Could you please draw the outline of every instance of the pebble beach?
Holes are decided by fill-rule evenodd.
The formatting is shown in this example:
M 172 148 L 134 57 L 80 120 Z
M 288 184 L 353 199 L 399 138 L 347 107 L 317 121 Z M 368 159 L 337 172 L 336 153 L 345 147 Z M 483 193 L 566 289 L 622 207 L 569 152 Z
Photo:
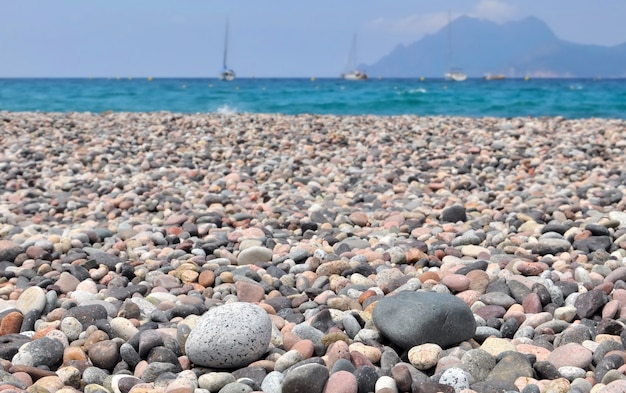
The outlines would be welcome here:
M 45 113 L 0 111 L 0 392 L 179 393 L 370 393 L 509 393 L 609 393 L 626 391 L 626 154 L 626 120 L 599 119 L 309 115 L 133 113 Z

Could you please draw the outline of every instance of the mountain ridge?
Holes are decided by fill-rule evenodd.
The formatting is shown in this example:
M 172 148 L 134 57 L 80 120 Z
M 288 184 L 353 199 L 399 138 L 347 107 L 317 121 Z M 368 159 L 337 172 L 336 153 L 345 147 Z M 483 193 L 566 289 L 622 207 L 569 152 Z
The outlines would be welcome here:
M 613 46 L 607 46 L 573 43 L 559 39 L 546 23 L 535 17 L 529 17 L 519 20 L 500 24 L 486 20 L 463 16 L 456 19 L 436 33 L 427 35 L 412 44 L 396 46 L 391 52 L 373 64 L 360 66 L 372 77 L 440 77 L 451 68 L 459 67 L 471 77 L 480 77 L 487 73 L 500 74 L 511 77 L 626 77 L 626 42 Z

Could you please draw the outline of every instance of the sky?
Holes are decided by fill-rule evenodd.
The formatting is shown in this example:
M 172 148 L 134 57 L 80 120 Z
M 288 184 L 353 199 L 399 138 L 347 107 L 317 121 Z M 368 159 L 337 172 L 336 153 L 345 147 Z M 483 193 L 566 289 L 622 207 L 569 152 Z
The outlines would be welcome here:
M 313 1 L 273 0 L 0 0 L 0 77 L 216 77 L 221 68 L 227 19 L 229 27 L 228 64 L 241 77 L 335 77 L 343 72 L 354 33 L 358 38 L 358 63 L 373 64 L 400 44 L 410 44 L 443 28 L 449 20 L 464 15 L 491 20 L 499 23 L 534 16 L 544 21 L 560 39 L 576 43 L 612 46 L 626 42 L 626 0 L 616 0 L 319 0 Z

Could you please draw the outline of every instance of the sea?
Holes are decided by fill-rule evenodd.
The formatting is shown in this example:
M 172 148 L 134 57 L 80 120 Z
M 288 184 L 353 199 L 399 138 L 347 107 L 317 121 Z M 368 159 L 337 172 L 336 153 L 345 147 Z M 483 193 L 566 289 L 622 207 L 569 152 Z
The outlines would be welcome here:
M 67 112 L 158 112 L 163 111 L 183 113 L 260 113 L 291 114 L 378 115 L 385 116 L 396 115 L 491 117 L 535 117 L 558 116 L 571 119 L 582 118 L 626 118 L 626 79 L 574 79 L 528 78 L 495 80 L 473 79 L 457 82 L 434 78 L 404 79 L 378 78 L 361 81 L 348 81 L 330 78 L 240 78 L 230 82 L 207 78 L 134 78 L 26 79 L 0 79 L 0 111 Z

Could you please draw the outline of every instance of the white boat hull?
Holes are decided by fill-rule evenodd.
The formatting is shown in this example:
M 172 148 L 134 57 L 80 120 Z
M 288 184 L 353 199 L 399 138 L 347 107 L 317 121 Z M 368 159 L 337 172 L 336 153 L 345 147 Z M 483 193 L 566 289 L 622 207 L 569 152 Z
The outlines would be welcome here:
M 227 81 L 231 81 L 235 79 L 236 76 L 235 75 L 234 71 L 230 70 L 226 70 L 226 71 L 221 72 L 219 78 L 221 80 Z
M 362 72 L 356 71 L 357 72 L 347 73 L 342 75 L 342 78 L 345 80 L 365 80 L 367 79 L 367 75 L 366 74 Z
M 463 73 L 455 72 L 450 72 L 445 74 L 445 79 L 447 80 L 460 81 L 464 81 L 467 79 L 467 75 Z

